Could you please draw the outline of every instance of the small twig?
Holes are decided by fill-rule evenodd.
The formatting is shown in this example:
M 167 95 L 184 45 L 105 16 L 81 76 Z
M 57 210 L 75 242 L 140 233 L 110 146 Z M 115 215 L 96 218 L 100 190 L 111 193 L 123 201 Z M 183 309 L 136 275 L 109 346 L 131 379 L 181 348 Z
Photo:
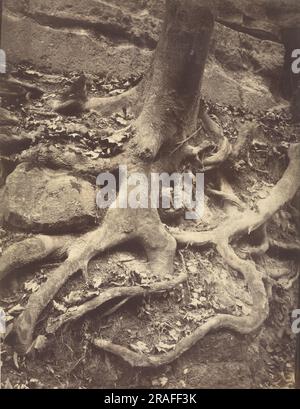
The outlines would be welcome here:
M 173 155 L 177 150 L 181 148 L 184 144 L 194 137 L 202 128 L 203 130 L 203 128 L 202 124 L 199 128 L 190 135 L 181 141 L 177 143 L 177 144 L 176 148 L 172 151 L 170 152 L 169 156 Z
M 40 110 L 34 108 L 30 108 L 29 111 L 30 114 L 33 114 L 42 116 L 50 118 L 55 118 L 59 115 L 55 112 L 51 112 Z
M 105 312 L 101 315 L 101 318 L 104 318 L 108 316 L 113 314 L 114 313 L 130 300 L 133 297 L 128 297 L 118 303 L 114 306 Z
M 226 201 L 228 201 L 235 205 L 236 206 L 241 209 L 244 209 L 245 207 L 244 203 L 234 194 L 232 194 L 222 191 L 216 190 L 208 187 L 207 192 L 219 197 Z
M 247 155 L 247 162 L 249 166 L 252 170 L 257 171 L 259 173 L 268 174 L 269 172 L 265 170 L 260 169 L 255 167 L 252 162 L 250 156 L 250 152 L 248 152 Z

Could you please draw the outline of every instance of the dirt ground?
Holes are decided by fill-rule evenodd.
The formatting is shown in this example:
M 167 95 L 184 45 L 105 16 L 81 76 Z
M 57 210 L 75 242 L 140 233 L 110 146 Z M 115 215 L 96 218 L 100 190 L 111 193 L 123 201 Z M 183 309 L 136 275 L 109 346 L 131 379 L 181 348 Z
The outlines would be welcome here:
M 200 324 L 220 312 L 241 316 L 251 309 L 251 300 L 241 275 L 228 268 L 213 249 L 197 250 L 185 247 L 176 254 L 175 275 L 184 269 L 188 272 L 188 281 L 173 290 L 150 296 L 131 299 L 114 313 L 112 305 L 107 305 L 60 329 L 55 336 L 44 338 L 47 320 L 61 314 L 68 308 L 77 308 L 79 302 L 94 296 L 107 287 L 138 284 L 147 285 L 158 278 L 148 276 L 146 258 L 138 248 L 127 246 L 93 260 L 89 268 L 92 283 L 88 286 L 79 274 L 70 279 L 43 313 L 36 330 L 36 336 L 40 335 L 40 343 L 25 357 L 20 356 L 6 344 L 2 346 L 2 378 L 6 388 L 191 388 L 237 388 L 294 388 L 294 376 L 295 337 L 291 331 L 291 311 L 297 307 L 297 278 L 299 267 L 295 262 L 267 254 L 255 258 L 260 270 L 289 272 L 287 278 L 277 280 L 270 303 L 270 315 L 262 328 L 252 335 L 243 336 L 225 331 L 213 332 L 172 364 L 154 370 L 133 369 L 118 358 L 94 348 L 88 339 L 97 335 L 121 345 L 129 346 L 135 351 L 158 354 L 171 350 L 182 337 L 189 334 Z M 234 145 L 238 140 L 241 127 L 255 122 L 261 125 L 260 131 L 248 145 L 249 156 L 245 150 L 235 165 L 235 169 L 226 169 L 235 185 L 235 192 L 243 202 L 255 205 L 256 200 L 267 194 L 272 186 L 278 181 L 287 165 L 285 150 L 288 143 L 299 141 L 299 127 L 292 123 L 287 108 L 255 113 L 230 106 L 212 104 L 207 100 L 210 114 L 217 115 L 230 142 Z M 100 117 L 91 112 L 79 117 L 47 116 L 36 111 L 47 111 L 47 103 L 71 82 L 77 72 L 60 75 L 37 71 L 34 66 L 21 65 L 14 68 L 14 75 L 44 88 L 46 92 L 42 99 L 28 105 L 7 106 L 19 117 L 22 131 L 37 134 L 34 143 L 66 145 L 75 143 L 84 155 L 113 156 L 121 150 L 124 140 L 113 140 L 113 131 L 125 127 L 132 118 L 132 112 L 113 112 L 107 117 Z M 0 306 L 8 314 L 8 326 L 22 310 L 30 294 L 38 289 L 56 265 L 48 264 L 41 266 L 35 265 L 18 272 L 5 281 L 0 290 Z M 118 79 L 90 74 L 90 93 L 97 95 L 116 95 L 129 89 L 140 80 L 136 77 Z M 297 235 L 297 221 L 288 205 L 274 217 L 268 228 L 269 235 L 273 238 L 290 241 Z M 225 217 L 216 198 L 208 196 L 206 203 L 207 217 L 201 223 L 185 222 L 184 227 L 195 231 L 209 229 L 217 225 Z M 0 252 L 4 251 L 11 243 L 19 241 L 31 233 L 7 226 L 0 229 Z M 206 186 L 213 182 L 208 174 L 205 180 Z M 112 133 L 105 131 L 110 126 Z

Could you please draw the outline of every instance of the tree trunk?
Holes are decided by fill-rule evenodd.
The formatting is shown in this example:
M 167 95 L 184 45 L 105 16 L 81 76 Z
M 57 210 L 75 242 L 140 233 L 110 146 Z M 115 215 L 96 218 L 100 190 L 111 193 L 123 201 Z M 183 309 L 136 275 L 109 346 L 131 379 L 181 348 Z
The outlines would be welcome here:
M 125 153 L 111 160 L 99 160 L 94 169 L 100 172 L 107 166 L 111 169 L 126 163 L 129 171 L 142 173 L 150 180 L 150 173 L 153 168 L 175 169 L 186 155 L 185 147 L 172 158 L 170 158 L 170 146 L 174 147 L 177 142 L 196 130 L 199 111 L 202 78 L 214 24 L 214 17 L 209 1 L 187 0 L 167 0 L 166 14 L 161 35 L 153 61 L 142 87 L 143 92 L 140 101 L 141 110 L 137 119 L 131 127 L 133 135 Z M 65 263 L 55 271 L 39 291 L 31 296 L 26 309 L 16 320 L 14 334 L 17 338 L 17 343 L 23 352 L 30 346 L 35 325 L 41 312 L 68 278 L 78 270 L 86 271 L 89 260 L 98 253 L 123 241 L 135 239 L 141 241 L 149 260 L 149 266 L 153 274 L 161 277 L 173 273 L 173 262 L 176 246 L 174 238 L 166 231 L 161 222 L 157 210 L 150 207 L 146 209 L 109 209 L 99 228 L 74 241 L 68 250 L 68 257 Z M 87 163 L 78 161 L 76 155 L 61 158 L 61 153 L 50 154 L 50 159 L 43 150 L 44 159 L 47 164 L 55 162 L 57 166 L 67 165 L 72 168 L 79 165 L 84 169 Z M 1 267 L 9 268 L 2 257 Z M 48 242 L 46 255 L 52 247 Z M 37 161 L 43 157 L 38 151 Z M 37 252 L 36 257 L 40 258 L 41 252 Z M 161 158 L 156 160 L 159 153 Z M 38 239 L 44 241 L 43 237 Z M 167 145 L 167 149 L 162 148 Z M 45 247 L 44 242 L 41 247 Z
M 154 356 L 146 356 L 103 340 L 93 340 L 94 345 L 121 356 L 133 366 L 157 366 L 171 362 L 202 338 L 211 330 L 226 328 L 246 334 L 257 329 L 268 316 L 268 299 L 263 281 L 264 275 L 252 260 L 239 258 L 231 246 L 232 241 L 243 235 L 247 237 L 254 231 L 263 232 L 263 245 L 258 249 L 266 251 L 270 246 L 265 226 L 268 220 L 295 195 L 300 185 L 300 145 L 292 145 L 289 151 L 290 163 L 282 178 L 271 192 L 268 198 L 259 201 L 256 208 L 246 209 L 235 196 L 233 191 L 226 181 L 222 180 L 221 191 L 212 191 L 232 204 L 225 209 L 228 217 L 216 228 L 210 231 L 180 232 L 165 228 L 160 219 L 157 209 L 152 209 L 149 202 L 147 208 L 109 208 L 103 218 L 101 225 L 93 231 L 79 237 L 62 236 L 58 237 L 38 236 L 12 246 L 0 256 L 0 278 L 6 276 L 12 269 L 48 256 L 66 256 L 66 260 L 51 274 L 46 282 L 31 296 L 25 309 L 15 321 L 11 337 L 20 352 L 26 352 L 32 343 L 35 326 L 41 313 L 63 285 L 75 272 L 81 270 L 86 277 L 89 261 L 97 254 L 129 240 L 135 240 L 141 243 L 148 258 L 150 273 L 162 280 L 148 287 L 136 286 L 106 289 L 97 297 L 81 306 L 76 312 L 68 311 L 47 326 L 47 334 L 52 334 L 63 324 L 78 318 L 108 301 L 118 297 L 131 297 L 172 288 L 187 278 L 183 263 L 183 273 L 176 277 L 173 273 L 173 262 L 177 244 L 213 245 L 229 266 L 243 275 L 253 301 L 252 311 L 246 316 L 219 314 L 210 318 L 193 333 L 180 340 L 173 351 Z M 89 159 L 70 151 L 53 147 L 38 146 L 21 154 L 21 160 L 93 175 L 108 171 L 114 171 L 121 165 L 127 164 L 128 174 L 139 172 L 149 183 L 151 172 L 175 172 L 184 160 L 198 159 L 202 172 L 220 166 L 231 155 L 231 146 L 218 125 L 204 112 L 200 109 L 201 83 L 214 24 L 214 13 L 211 0 L 167 0 L 166 14 L 160 39 L 149 71 L 139 88 L 119 97 L 88 101 L 84 107 L 102 110 L 105 103 L 111 107 L 128 100 L 131 104 L 139 98 L 136 103 L 137 119 L 123 132 L 130 133 L 131 139 L 124 147 L 124 152 L 111 159 Z M 221 141 L 219 151 L 200 162 L 198 155 L 206 145 L 198 138 L 199 146 L 195 147 L 187 144 L 188 140 L 198 135 L 198 126 L 199 109 L 203 127 L 211 137 L 218 137 Z M 29 256 L 28 247 L 33 250 Z

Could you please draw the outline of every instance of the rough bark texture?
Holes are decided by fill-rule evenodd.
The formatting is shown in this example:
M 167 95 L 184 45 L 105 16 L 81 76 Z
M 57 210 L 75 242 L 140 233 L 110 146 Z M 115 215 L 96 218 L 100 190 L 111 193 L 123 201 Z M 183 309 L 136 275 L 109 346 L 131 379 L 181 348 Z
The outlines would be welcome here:
M 167 11 L 162 33 L 153 62 L 144 85 L 141 113 L 132 126 L 134 135 L 125 154 L 129 173 L 138 171 L 150 178 L 151 166 L 161 148 L 166 144 L 174 146 L 191 132 L 196 131 L 200 100 L 201 82 L 208 50 L 209 41 L 213 30 L 214 18 L 209 3 L 186 0 L 167 1 Z M 163 227 L 156 209 L 114 209 L 110 208 L 98 229 L 79 238 L 67 250 L 68 258 L 52 275 L 36 294 L 32 295 L 25 310 L 15 322 L 14 334 L 23 353 L 30 347 L 36 322 L 41 312 L 69 277 L 80 269 L 86 272 L 89 260 L 98 253 L 127 240 L 140 240 L 149 259 L 149 266 L 153 274 L 162 277 L 173 273 L 173 262 L 176 246 L 175 240 Z M 170 163 L 168 150 L 156 165 Z M 71 166 L 78 160 L 73 157 L 67 161 Z M 109 167 L 125 163 L 113 160 Z M 6 262 L 5 253 L 1 260 L 0 265 Z M 84 162 L 84 172 L 88 171 Z M 62 165 L 66 162 L 64 157 Z M 96 170 L 101 171 L 97 165 Z

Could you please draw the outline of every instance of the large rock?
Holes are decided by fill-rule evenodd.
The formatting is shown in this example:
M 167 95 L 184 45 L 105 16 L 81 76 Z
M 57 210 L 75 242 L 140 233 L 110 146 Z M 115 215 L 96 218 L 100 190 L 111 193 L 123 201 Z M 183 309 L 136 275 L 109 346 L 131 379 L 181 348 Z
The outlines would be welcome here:
M 300 26 L 300 4 L 299 0 L 217 0 L 218 17 L 220 21 L 238 30 L 243 31 L 264 39 L 272 39 L 277 41 L 281 40 L 282 29 Z
M 6 185 L 2 193 L 1 213 L 4 223 L 16 228 L 33 232 L 41 232 L 45 233 L 60 232 L 64 233 L 78 231 L 86 228 L 94 223 L 96 211 L 95 210 L 95 192 L 93 187 L 90 183 L 70 175 L 66 173 L 47 169 L 27 169 L 25 164 L 20 164 L 13 173 L 9 175 L 6 181 Z
M 266 110 L 279 103 L 279 87 L 281 74 L 284 61 L 284 49 L 281 44 L 266 40 L 262 41 L 244 33 L 240 33 L 217 23 L 210 47 L 210 56 L 205 69 L 202 91 L 206 99 L 223 104 L 229 104 L 254 110 Z
M 252 111 L 262 110 L 266 110 L 274 106 L 279 102 L 279 98 L 275 98 L 261 78 L 250 75 L 231 75 L 215 63 L 209 63 L 206 68 L 202 89 L 202 93 L 205 99 L 217 103 L 224 105 L 230 105 L 248 109 Z

